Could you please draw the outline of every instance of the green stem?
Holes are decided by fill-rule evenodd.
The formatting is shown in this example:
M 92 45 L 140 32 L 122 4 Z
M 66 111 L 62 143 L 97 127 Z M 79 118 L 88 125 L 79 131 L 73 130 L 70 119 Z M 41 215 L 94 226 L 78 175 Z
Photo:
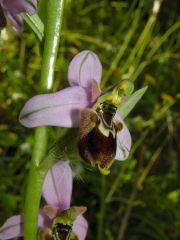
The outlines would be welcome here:
M 47 127 L 38 127 L 35 131 L 34 145 L 33 150 L 31 162 L 30 172 L 28 178 L 26 194 L 25 200 L 24 219 L 24 234 L 25 240 L 33 240 L 37 239 L 37 233 L 38 213 L 41 195 L 41 190 L 44 178 L 48 169 L 52 164 L 54 160 L 52 157 L 46 158 L 47 151 L 48 137 L 48 131 Z M 42 63 L 41 73 L 41 77 L 39 85 L 40 92 L 47 92 L 51 90 L 53 83 L 54 71 L 59 44 L 60 38 L 60 32 L 62 24 L 62 20 L 64 4 L 64 0 L 46 0 L 47 7 L 46 8 L 46 13 L 47 19 L 45 27 L 45 37 L 43 54 Z M 48 161 L 47 164 L 43 164 L 45 159 Z
M 121 170 L 115 179 L 113 183 L 111 188 L 110 189 L 109 194 L 108 192 L 106 199 L 105 197 L 105 202 L 108 203 L 110 203 L 112 199 L 113 195 L 114 194 L 116 190 L 120 188 L 120 184 L 124 182 L 120 180 L 123 178 L 123 177 L 127 168 L 127 164 L 124 164 L 121 169 Z
M 44 48 L 42 65 L 41 78 L 41 87 L 46 90 L 50 90 L 52 87 L 53 79 L 54 75 L 54 71 L 57 53 L 58 48 L 60 39 L 60 32 L 62 24 L 63 11 L 64 5 L 65 0 L 49 0 L 47 4 L 47 17 L 48 17 L 47 21 L 47 25 L 45 28 L 45 44 Z
M 113 72 L 116 68 L 120 61 L 124 55 L 125 52 L 128 48 L 130 42 L 132 38 L 134 33 L 136 30 L 137 29 L 140 17 L 140 10 L 138 9 L 135 14 L 134 19 L 132 25 L 132 26 L 128 32 L 122 45 L 119 49 L 116 56 L 115 57 L 112 62 L 108 71 L 105 76 L 103 80 L 103 84 L 105 85 L 111 76 Z
M 160 155 L 168 140 L 168 137 L 166 137 L 164 141 L 161 145 L 161 146 L 157 148 L 157 149 L 152 156 L 149 162 L 140 175 L 136 181 L 129 199 L 127 208 L 126 209 L 125 214 L 124 214 L 121 226 L 120 226 L 118 235 L 117 240 L 123 240 L 125 235 L 126 229 L 128 225 L 128 223 L 133 207 L 134 207 L 133 204 L 137 196 L 139 190 L 142 189 L 142 184 L 144 183 L 147 176 L 152 168 L 154 164 L 158 159 Z
M 156 22 L 158 13 L 163 0 L 154 0 L 152 11 L 152 12 L 146 24 L 137 41 L 131 53 L 126 61 L 123 66 L 122 74 L 123 74 L 128 70 L 129 66 L 133 66 L 133 70 L 128 77 L 130 80 L 131 78 L 131 77 L 137 67 L 138 66 L 142 56 L 150 40 L 151 34 Z M 157 6 L 158 3 L 159 7 L 158 9 L 155 9 L 155 5 Z
M 98 233 L 97 240 L 101 240 L 105 238 L 103 238 L 104 232 L 103 228 L 104 222 L 104 220 L 106 208 L 105 198 L 106 192 L 106 178 L 103 174 L 101 177 L 101 197 L 100 195 L 101 206 L 98 218 Z

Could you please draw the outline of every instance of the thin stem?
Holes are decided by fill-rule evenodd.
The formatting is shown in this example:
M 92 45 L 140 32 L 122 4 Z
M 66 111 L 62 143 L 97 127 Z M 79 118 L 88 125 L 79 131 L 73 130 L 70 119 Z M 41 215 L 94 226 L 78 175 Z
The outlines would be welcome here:
M 43 56 L 41 73 L 40 86 L 43 90 L 51 90 L 53 82 L 55 63 L 56 63 L 57 51 L 59 46 L 60 36 L 60 32 L 62 25 L 63 12 L 64 4 L 65 0 L 49 0 L 47 4 L 47 12 L 46 12 L 48 17 L 47 22 L 47 24 L 45 28 L 45 42 Z
M 118 64 L 124 55 L 124 54 L 127 49 L 129 45 L 130 40 L 131 40 L 134 33 L 137 28 L 140 16 L 140 12 L 139 9 L 138 9 L 135 14 L 134 19 L 132 25 L 132 26 L 128 32 L 122 45 L 119 49 L 116 56 L 115 57 L 112 62 L 108 71 L 105 76 L 103 80 L 103 84 L 105 85 L 107 81 L 108 81 L 111 76 L 113 72 L 116 68 Z
M 101 177 L 101 189 L 100 204 L 101 204 L 100 207 L 100 212 L 98 218 L 98 233 L 97 240 L 102 240 L 103 238 L 104 240 L 103 235 L 104 230 L 103 232 L 104 219 L 106 206 L 105 200 L 106 188 L 106 178 L 103 174 Z
M 152 58 L 153 56 L 161 46 L 169 37 L 173 32 L 174 34 L 174 31 L 178 30 L 179 27 L 180 29 L 180 23 L 179 21 L 177 22 L 170 27 L 160 39 L 158 39 L 157 43 L 155 45 L 148 54 L 147 57 L 148 60 Z
M 114 195 L 117 189 L 119 189 L 123 183 L 123 177 L 127 170 L 128 165 L 128 161 L 126 164 L 125 162 L 121 170 L 116 177 L 114 181 L 111 185 L 111 187 L 107 195 L 106 200 L 105 198 L 106 203 L 110 203 L 111 202 Z M 144 139 L 148 134 L 150 130 L 150 128 L 144 132 L 141 136 L 142 137 L 138 139 L 134 144 L 131 151 L 129 158 L 130 159 L 131 157 L 137 149 L 142 143 Z M 122 178 L 122 182 L 121 180 Z
M 126 61 L 123 66 L 122 73 L 123 74 L 128 70 L 129 66 L 133 65 L 133 72 L 131 69 L 130 75 L 127 76 L 131 79 L 131 77 L 137 67 L 138 66 L 142 55 L 149 42 L 150 36 L 151 38 L 152 31 L 154 27 L 157 17 L 159 11 L 163 0 L 154 0 L 152 11 L 151 15 L 150 15 L 148 20 L 136 43 L 130 55 Z
M 110 190 L 107 195 L 105 199 L 106 204 L 107 203 L 110 203 L 112 199 L 113 195 L 118 188 L 120 184 L 120 182 L 124 182 L 120 180 L 123 178 L 121 177 L 123 177 L 127 167 L 127 164 L 124 164 L 121 170 L 117 176 L 117 177 L 114 181 L 111 188 L 110 189 Z
M 157 148 L 155 152 L 153 154 L 149 162 L 146 167 L 145 167 L 134 185 L 132 192 L 130 196 L 129 202 L 124 215 L 122 219 L 123 219 L 121 226 L 120 226 L 117 240 L 123 240 L 125 235 L 126 229 L 128 225 L 128 223 L 133 207 L 133 203 L 135 200 L 137 196 L 139 190 L 142 189 L 142 186 L 145 181 L 145 180 L 155 163 L 158 159 L 167 142 L 168 138 L 169 137 L 167 137 L 159 148 Z
M 107 49 L 111 49 L 114 47 L 111 44 L 111 43 L 105 41 L 99 38 L 97 38 L 87 35 L 75 32 L 72 32 L 72 30 L 70 31 L 64 31 L 62 32 L 62 36 L 66 39 L 71 41 L 74 40 L 79 40 L 92 44 L 93 42 L 93 44 L 98 46 L 98 47 Z
M 41 195 L 41 190 L 44 178 L 47 171 L 50 166 L 54 160 L 52 157 L 47 160 L 46 155 L 47 155 L 48 135 L 48 131 L 47 127 L 38 127 L 35 131 L 35 135 L 30 171 L 28 178 L 26 195 L 25 199 L 24 220 L 24 234 L 25 240 L 33 240 L 37 239 L 38 213 Z M 43 54 L 42 63 L 41 73 L 41 77 L 39 85 L 40 92 L 47 92 L 52 89 L 55 65 L 60 38 L 60 32 L 62 24 L 63 9 L 65 0 L 48 0 L 46 12 L 47 18 L 45 29 L 45 37 Z M 43 164 L 46 158 L 48 164 Z
M 135 186 L 131 194 L 130 198 L 128 202 L 128 206 L 127 206 L 125 214 L 124 213 L 122 224 L 119 230 L 118 236 L 117 240 L 123 240 L 125 232 L 128 222 L 131 212 L 133 208 L 133 204 L 137 194 L 137 189 Z

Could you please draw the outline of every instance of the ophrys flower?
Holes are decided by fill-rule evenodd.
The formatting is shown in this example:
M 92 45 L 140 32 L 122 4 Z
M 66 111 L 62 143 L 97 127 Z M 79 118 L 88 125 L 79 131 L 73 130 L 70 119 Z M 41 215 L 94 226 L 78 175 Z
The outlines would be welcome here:
M 88 223 L 82 215 L 86 208 L 84 207 L 70 207 L 71 196 L 72 192 L 72 172 L 69 164 L 63 161 L 58 161 L 48 172 L 44 181 L 42 194 L 45 200 L 48 205 L 44 206 L 39 212 L 38 225 L 39 231 L 39 235 L 40 239 L 56 239 L 55 235 L 59 234 L 59 236 L 76 236 L 76 238 L 80 240 L 84 240 L 86 236 L 88 227 Z M 3 240 L 9 239 L 20 236 L 23 236 L 23 215 L 17 215 L 9 218 L 0 229 L 0 239 Z M 70 238 L 66 238 L 69 240 Z
M 33 127 L 47 125 L 65 127 L 79 127 L 80 131 L 80 136 L 79 147 L 81 156 L 87 161 L 93 164 L 98 164 L 99 169 L 105 174 L 109 173 L 108 169 L 114 159 L 121 160 L 127 159 L 131 145 L 131 137 L 129 131 L 117 110 L 118 105 L 123 104 L 123 97 L 127 96 L 131 93 L 133 88 L 131 82 L 127 80 L 121 81 L 113 88 L 104 93 L 101 93 L 100 84 L 102 73 L 102 66 L 96 54 L 91 51 L 86 51 L 81 52 L 74 57 L 69 66 L 68 79 L 70 87 L 63 89 L 58 92 L 49 94 L 43 94 L 32 97 L 25 105 L 20 114 L 20 122 L 27 127 Z

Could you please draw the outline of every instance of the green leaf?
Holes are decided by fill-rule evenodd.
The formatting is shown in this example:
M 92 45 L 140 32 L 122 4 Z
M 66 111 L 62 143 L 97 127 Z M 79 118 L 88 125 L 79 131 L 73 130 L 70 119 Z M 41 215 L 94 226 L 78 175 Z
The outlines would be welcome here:
M 46 25 L 47 27 L 47 20 L 48 6 L 48 1 L 46 0 L 39 0 L 38 5 L 38 14 L 42 21 L 45 27 Z
M 40 18 L 39 18 L 38 14 L 35 14 L 31 16 L 30 15 L 26 13 L 23 13 L 21 14 L 23 18 L 29 26 L 32 29 L 39 40 L 42 41 L 42 40 L 44 36 L 44 25 Z
M 122 117 L 123 118 L 128 117 L 126 116 L 130 113 L 137 103 L 142 97 L 146 91 L 148 87 L 147 85 L 146 87 L 144 87 L 138 90 L 131 95 L 127 101 L 128 102 L 123 103 L 118 109 Z

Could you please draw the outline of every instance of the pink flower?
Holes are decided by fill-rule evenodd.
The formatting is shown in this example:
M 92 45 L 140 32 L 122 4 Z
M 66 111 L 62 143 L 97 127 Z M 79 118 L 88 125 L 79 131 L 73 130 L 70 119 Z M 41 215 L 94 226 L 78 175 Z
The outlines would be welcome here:
M 6 25 L 6 21 L 5 16 L 7 16 L 11 22 L 14 27 L 20 32 L 23 30 L 23 19 L 21 15 L 19 14 L 25 12 L 29 14 L 29 15 L 33 15 L 34 14 L 36 10 L 37 0 L 0 0 L 0 28 L 4 28 Z
M 39 232 L 44 234 L 48 230 L 51 235 L 51 230 L 54 220 L 58 217 L 63 215 L 65 210 L 71 209 L 70 205 L 72 190 L 72 172 L 69 164 L 63 161 L 58 161 L 48 172 L 45 179 L 43 187 L 42 194 L 45 200 L 48 205 L 44 206 L 39 212 L 38 223 Z M 10 239 L 16 237 L 23 236 L 23 215 L 15 215 L 6 220 L 6 221 L 0 229 L 0 240 Z M 80 240 L 84 240 L 86 236 L 88 227 L 88 223 L 82 215 L 86 207 L 72 207 L 77 211 L 77 216 L 74 222 L 73 221 L 72 231 L 78 238 Z
M 61 90 L 55 93 L 47 94 L 42 94 L 32 97 L 25 105 L 21 111 L 19 119 L 22 125 L 30 128 L 44 125 L 64 127 L 79 127 L 80 121 L 80 114 L 84 108 L 91 108 L 96 102 L 98 98 L 101 94 L 100 85 L 102 73 L 102 66 L 99 59 L 96 54 L 91 51 L 85 50 L 76 55 L 71 62 L 69 66 L 68 75 L 68 79 L 70 87 Z M 117 160 L 122 160 L 127 159 L 131 146 L 131 136 L 128 129 L 123 120 L 118 112 L 117 112 L 115 116 L 115 120 L 118 120 L 122 125 L 122 130 L 117 133 L 117 148 L 115 158 Z

